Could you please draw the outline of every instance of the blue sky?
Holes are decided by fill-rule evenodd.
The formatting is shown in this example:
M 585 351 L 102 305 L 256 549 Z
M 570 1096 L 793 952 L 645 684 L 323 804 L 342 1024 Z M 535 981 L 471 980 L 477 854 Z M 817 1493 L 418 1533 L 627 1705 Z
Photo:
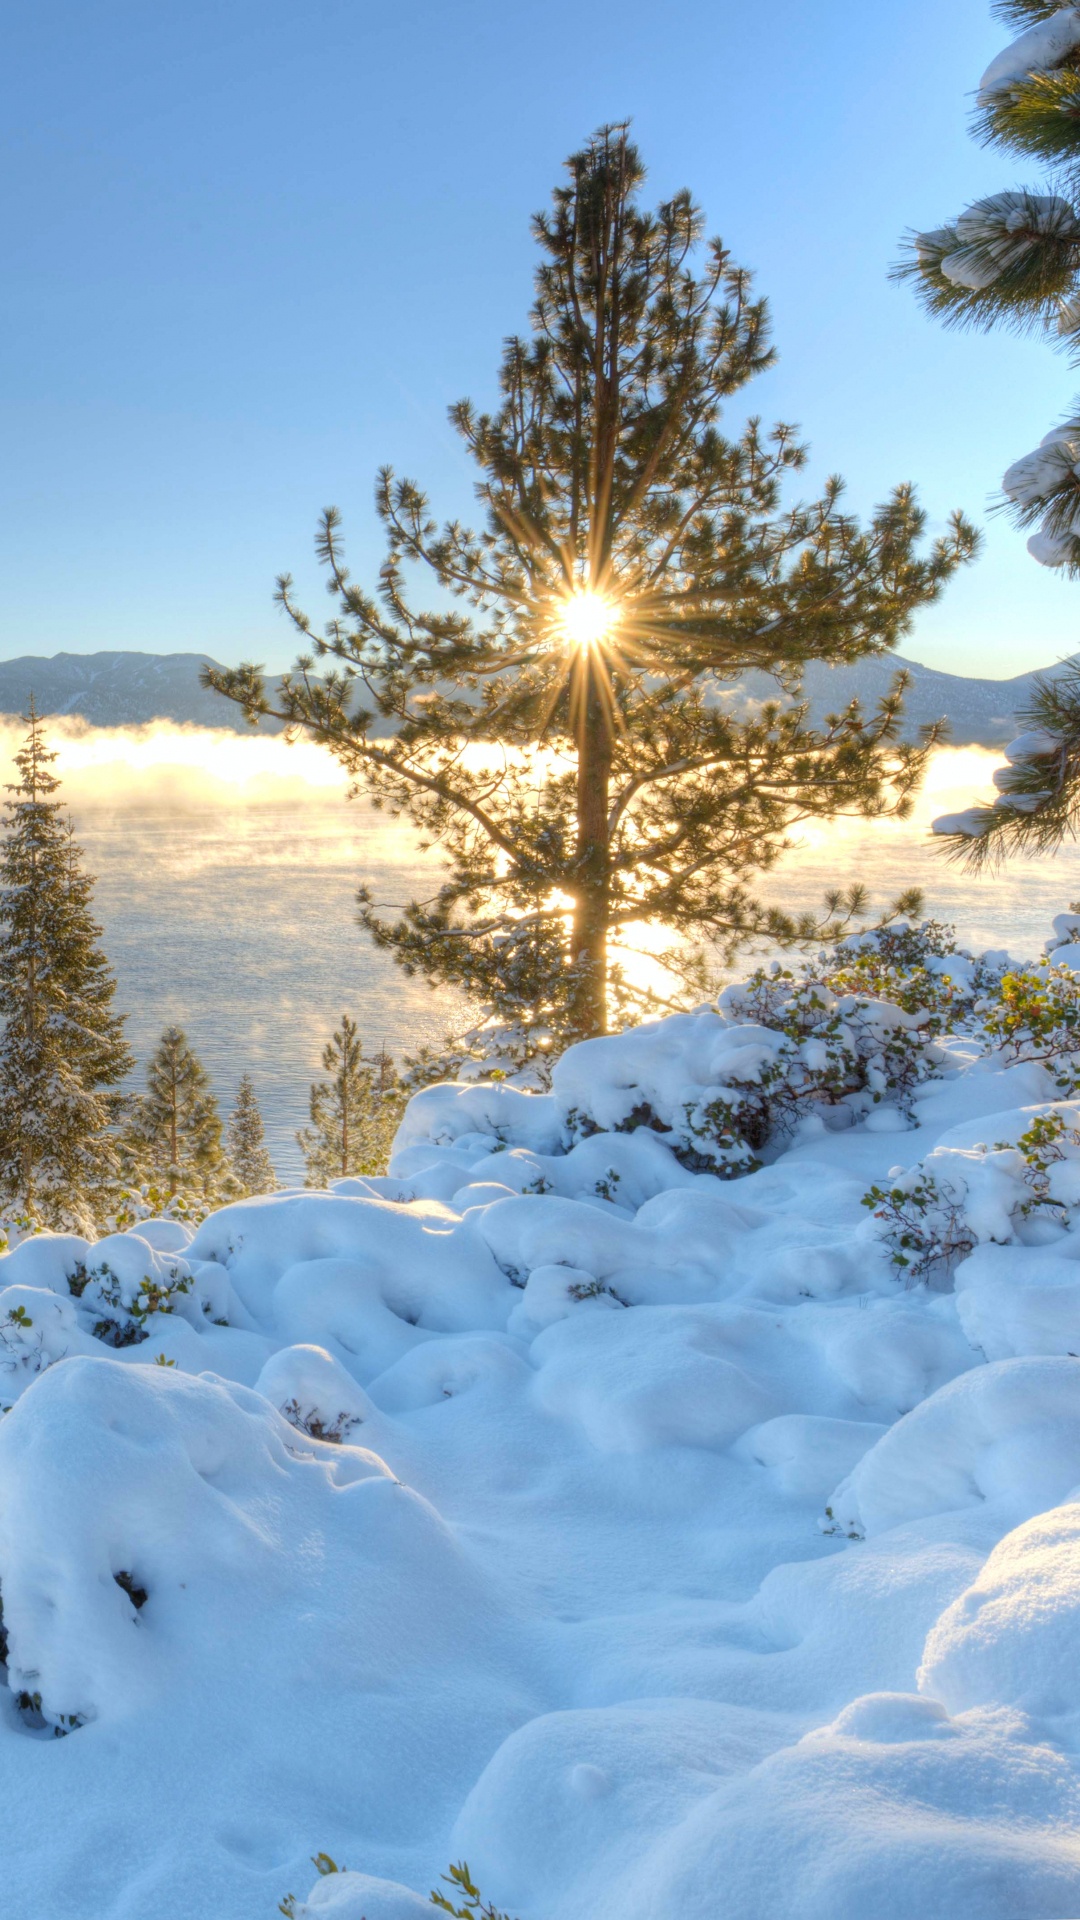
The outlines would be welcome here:
M 935 522 L 956 504 L 983 520 L 1005 465 L 1032 447 L 1073 398 L 1071 370 L 1041 342 L 946 334 L 885 278 L 904 228 L 934 223 L 1017 172 L 968 140 L 965 118 L 981 68 L 1007 37 L 983 0 L 909 0 L 905 7 L 797 0 L 659 8 L 654 0 L 549 0 L 543 9 L 481 1 L 377 7 L 352 0 L 189 0 L 175 8 L 153 0 L 26 0 L 9 18 L 3 83 L 2 497 L 3 653 L 188 648 L 283 666 L 294 650 L 271 598 L 274 573 L 291 568 L 317 615 L 325 605 L 311 553 L 312 526 L 324 502 L 344 508 L 354 573 L 375 569 L 380 549 L 370 492 L 381 461 L 422 480 L 440 510 L 468 510 L 470 474 L 444 416 L 453 398 L 490 399 L 502 336 L 524 324 L 533 263 L 527 216 L 545 201 L 565 155 L 602 120 L 632 115 L 655 199 L 687 184 L 772 302 L 780 363 L 750 394 L 756 411 L 800 421 L 813 449 L 812 479 L 839 470 L 862 509 L 899 479 L 915 479 Z M 986 556 L 917 627 L 905 650 L 947 670 L 1007 676 L 1076 650 L 1080 590 L 1037 568 L 1006 521 L 991 522 Z

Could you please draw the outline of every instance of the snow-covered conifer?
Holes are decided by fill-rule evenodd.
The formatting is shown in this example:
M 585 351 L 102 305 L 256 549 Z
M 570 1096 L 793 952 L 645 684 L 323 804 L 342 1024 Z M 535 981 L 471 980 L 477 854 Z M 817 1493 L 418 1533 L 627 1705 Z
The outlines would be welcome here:
M 229 1155 L 234 1173 L 246 1194 L 259 1194 L 273 1192 L 277 1185 L 273 1164 L 264 1144 L 264 1128 L 253 1081 L 249 1074 L 245 1073 L 240 1076 L 235 1104 L 229 1121 L 227 1137 Z
M 171 1196 L 189 1188 L 207 1197 L 224 1198 L 235 1195 L 239 1186 L 223 1150 L 221 1117 L 207 1074 L 181 1027 L 168 1026 L 147 1065 L 147 1091 L 132 1102 L 124 1144 L 135 1179 L 148 1178 L 166 1187 Z
M 343 1014 L 341 1025 L 324 1049 L 322 1063 L 327 1079 L 311 1085 L 309 1106 L 311 1125 L 296 1134 L 307 1166 L 307 1185 L 321 1187 L 334 1178 L 383 1172 L 403 1106 L 400 1080 L 392 1058 L 382 1049 L 370 1058 L 364 1055 L 356 1021 Z
M 119 1171 L 112 1128 L 118 1104 L 114 1090 L 133 1064 L 123 1033 L 123 1018 L 113 1011 L 115 981 L 99 942 L 101 929 L 90 913 L 94 882 L 83 870 L 81 852 L 55 795 L 60 785 L 32 702 L 26 739 L 15 760 L 19 778 L 8 786 L 6 829 L 0 853 L 0 1016 L 5 1024 L 0 1044 L 0 1190 L 5 1204 L 51 1227 L 88 1225 L 106 1210 L 106 1193 Z

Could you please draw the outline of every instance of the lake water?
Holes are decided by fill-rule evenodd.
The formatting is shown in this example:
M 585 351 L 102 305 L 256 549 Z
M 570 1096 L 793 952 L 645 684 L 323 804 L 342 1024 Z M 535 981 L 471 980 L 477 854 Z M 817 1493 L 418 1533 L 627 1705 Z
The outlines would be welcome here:
M 360 876 L 375 883 L 380 898 L 396 902 L 432 889 L 422 864 L 369 808 L 315 798 L 291 805 L 257 804 L 221 813 L 189 807 L 180 812 L 154 807 L 77 811 L 76 824 L 89 869 L 97 875 L 95 906 L 118 979 L 118 1005 L 128 1012 L 128 1039 L 143 1058 L 169 1021 L 183 1026 L 210 1073 L 223 1106 L 231 1103 L 239 1074 L 248 1069 L 256 1082 L 270 1149 L 281 1178 L 303 1178 L 295 1130 L 307 1121 L 308 1084 L 319 1073 L 322 1048 L 345 1011 L 358 1021 L 367 1048 L 385 1046 L 398 1057 L 425 1042 L 440 1042 L 454 1016 L 454 1001 L 434 995 L 422 980 L 407 980 L 355 925 L 355 892 Z
M 318 1074 L 322 1047 L 344 1010 L 358 1020 L 365 1042 L 399 1054 L 442 1037 L 462 1011 L 455 1001 L 403 976 L 355 927 L 355 890 L 363 880 L 387 906 L 433 891 L 440 870 L 435 855 L 422 855 L 407 827 L 346 796 L 334 764 L 316 746 L 160 727 L 92 732 L 50 721 L 63 788 L 97 886 L 95 900 L 133 1047 L 143 1059 L 167 1022 L 185 1026 L 227 1108 L 244 1069 L 255 1078 L 276 1166 L 282 1179 L 303 1174 L 294 1131 L 307 1120 L 308 1083 Z M 997 876 L 969 879 L 934 853 L 928 819 L 984 793 L 997 757 L 978 749 L 945 749 L 938 756 L 912 822 L 842 823 L 802 831 L 800 841 L 761 891 L 790 909 L 819 906 L 826 888 L 863 880 L 878 907 L 907 885 L 923 886 L 929 911 L 956 924 L 965 946 L 1005 946 L 1021 957 L 1038 952 L 1053 915 L 1080 894 L 1080 851 L 1070 847 L 1052 862 L 1018 865 Z M 9 761 L 18 733 L 0 722 L 0 763 Z

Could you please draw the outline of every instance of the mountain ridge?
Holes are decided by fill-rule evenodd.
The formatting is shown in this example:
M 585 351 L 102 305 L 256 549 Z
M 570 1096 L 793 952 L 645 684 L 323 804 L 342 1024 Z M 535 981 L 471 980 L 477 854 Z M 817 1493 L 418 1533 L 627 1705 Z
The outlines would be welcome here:
M 163 721 L 243 732 L 248 727 L 241 710 L 232 702 L 198 683 L 202 666 L 219 664 L 209 655 L 191 652 L 156 654 L 125 650 L 105 650 L 92 654 L 58 653 L 52 656 L 24 655 L 0 662 L 0 714 L 25 714 L 32 696 L 41 716 L 79 716 L 94 726 L 111 727 Z
M 897 671 L 905 670 L 911 678 L 905 701 L 903 733 L 912 738 L 920 727 L 944 718 L 949 722 L 949 744 L 1001 747 L 1018 731 L 1017 717 L 1032 700 L 1036 679 L 1054 674 L 1059 662 L 1004 679 L 954 675 L 893 654 L 870 657 L 846 667 L 830 667 L 812 661 L 805 674 L 805 693 L 814 725 L 855 698 L 868 710 L 886 693 Z M 776 683 L 764 672 L 744 675 L 727 696 L 739 707 L 777 699 Z
M 160 721 L 245 732 L 248 726 L 238 706 L 198 683 L 201 666 L 218 664 L 211 656 L 193 652 L 158 654 L 121 650 L 89 654 L 24 655 L 0 662 L 0 714 L 24 714 L 32 695 L 42 716 L 73 715 L 101 728 Z M 1002 746 L 1014 731 L 1016 716 L 1030 700 L 1036 675 L 1054 672 L 1051 666 L 1002 679 L 955 675 L 891 654 L 866 659 L 849 667 L 831 668 L 813 662 L 806 674 L 806 695 L 814 723 L 856 698 L 869 707 L 885 692 L 895 672 L 903 668 L 912 676 L 905 712 L 905 733 L 942 717 L 949 719 L 952 744 Z M 767 674 L 754 672 L 725 687 L 720 697 L 740 713 L 779 697 L 775 682 Z M 271 692 L 281 676 L 267 676 Z

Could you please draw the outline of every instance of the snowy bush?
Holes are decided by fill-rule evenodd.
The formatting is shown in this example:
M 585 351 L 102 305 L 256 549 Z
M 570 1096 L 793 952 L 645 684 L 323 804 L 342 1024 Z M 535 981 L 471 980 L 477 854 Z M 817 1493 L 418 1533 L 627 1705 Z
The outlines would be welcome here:
M 943 1176 L 940 1182 L 920 1166 L 908 1173 L 894 1170 L 889 1187 L 872 1186 L 862 1204 L 873 1209 L 873 1217 L 881 1237 L 891 1248 L 891 1265 L 914 1281 L 927 1280 L 941 1271 L 948 1272 L 976 1245 L 976 1236 L 964 1212 L 963 1195 Z
M 67 1304 L 31 1290 L 7 1287 L 0 1294 L 0 1411 L 8 1411 L 18 1391 L 56 1359 L 64 1357 L 70 1349 L 69 1336 L 75 1324 L 74 1312 Z M 4 1389 L 7 1381 L 12 1383 L 10 1398 Z
M 451 1890 L 450 1898 L 439 1889 L 432 1890 L 431 1901 L 436 1908 L 453 1916 L 453 1920 L 510 1920 L 510 1916 L 498 1910 L 484 1898 L 472 1879 L 466 1862 L 451 1864 L 448 1874 L 443 1878 Z
M 595 1042 L 571 1049 L 556 1065 L 552 1082 L 571 1142 L 608 1129 L 625 1133 L 646 1126 L 661 1134 L 683 1166 L 731 1178 L 754 1170 L 760 1153 L 790 1138 L 801 1118 L 814 1116 L 827 1127 L 849 1126 L 878 1106 L 889 1108 L 899 1126 L 911 1117 L 914 1090 L 940 1068 L 944 1055 L 937 1041 L 994 970 L 957 951 L 950 930 L 932 922 L 918 928 L 903 925 L 856 936 L 798 971 L 777 963 L 722 991 L 717 1004 L 721 1022 L 710 1029 L 707 1016 L 688 1016 L 686 1057 L 680 1062 L 679 1097 L 659 1062 L 646 1067 L 645 1054 L 668 1052 L 677 1021 L 665 1020 L 619 1037 L 627 1064 L 639 1058 L 630 1084 L 640 1097 L 615 1112 L 601 1076 L 592 1084 Z M 706 1061 L 711 1085 L 699 1085 Z
M 403 1084 L 408 1093 L 447 1079 L 460 1081 L 500 1079 L 523 1091 L 546 1093 L 550 1088 L 552 1066 L 557 1053 L 557 1027 L 542 1010 L 523 1009 L 510 1015 L 494 1011 L 458 1033 L 451 1034 L 441 1048 L 424 1047 L 408 1060 Z
M 317 1912 L 339 1915 L 341 1920 L 365 1920 L 369 1912 L 374 1920 L 417 1920 L 433 1908 L 452 1915 L 454 1920 L 511 1920 L 510 1916 L 486 1901 L 474 1882 L 465 1861 L 452 1864 L 442 1881 L 450 1890 L 450 1896 L 435 1888 L 425 1902 L 405 1888 L 339 1867 L 329 1855 L 322 1853 L 311 1857 L 319 1878 L 306 1903 L 299 1903 L 292 1893 L 279 1902 L 278 1911 L 289 1920 L 306 1920 Z
M 99 1223 L 103 1230 L 122 1233 L 140 1227 L 142 1223 L 169 1220 L 194 1228 L 222 1203 L 218 1200 L 209 1198 L 202 1192 L 180 1184 L 173 1192 L 168 1186 L 149 1180 L 138 1185 L 123 1187 Z
M 315 1867 L 321 1881 L 331 1876 L 347 1875 L 347 1869 L 338 1866 L 331 1856 L 324 1852 L 312 1856 L 311 1864 Z M 297 1920 L 298 1911 L 296 1895 L 288 1894 L 279 1904 L 279 1912 L 289 1920 Z
M 293 1346 L 272 1356 L 258 1377 L 258 1389 L 294 1428 L 312 1438 L 337 1445 L 349 1441 L 374 1411 L 370 1401 L 338 1361 L 316 1346 Z
M 997 1047 L 1001 1060 L 1008 1063 L 1039 1062 L 1050 1072 L 1057 1090 L 1066 1097 L 1080 1091 L 1080 974 L 1070 966 L 1053 964 L 1004 975 L 997 997 L 981 1005 L 986 1036 Z
M 152 1315 L 173 1313 L 180 1297 L 191 1292 L 191 1274 L 183 1261 L 156 1260 L 157 1272 L 139 1271 L 141 1263 L 117 1262 L 120 1271 L 98 1252 L 90 1263 L 79 1260 L 68 1278 L 69 1290 L 91 1322 L 90 1331 L 107 1345 L 116 1348 L 138 1344 L 147 1338 L 147 1323 Z
M 780 1128 L 789 1128 L 800 1113 L 845 1107 L 855 1116 L 886 1100 L 907 1115 L 913 1090 L 939 1066 L 942 1056 L 934 1044 L 958 998 L 965 997 L 948 974 L 932 974 L 923 966 L 902 968 L 875 947 L 837 955 L 832 964 L 795 974 L 778 966 L 755 975 L 746 985 L 727 989 L 721 997 L 721 1009 L 752 1015 L 763 1025 L 784 1034 L 790 1043 L 753 1119 L 758 1145 L 765 1145 Z
M 1026 1124 L 1013 1140 L 966 1149 L 940 1148 L 909 1172 L 893 1169 L 888 1187 L 873 1186 L 863 1199 L 883 1240 L 890 1248 L 892 1265 L 912 1281 L 945 1277 L 983 1240 L 1001 1243 L 1035 1237 L 1037 1243 L 1046 1227 L 1064 1232 L 1080 1215 L 1080 1110 L 1068 1106 L 1025 1111 Z

